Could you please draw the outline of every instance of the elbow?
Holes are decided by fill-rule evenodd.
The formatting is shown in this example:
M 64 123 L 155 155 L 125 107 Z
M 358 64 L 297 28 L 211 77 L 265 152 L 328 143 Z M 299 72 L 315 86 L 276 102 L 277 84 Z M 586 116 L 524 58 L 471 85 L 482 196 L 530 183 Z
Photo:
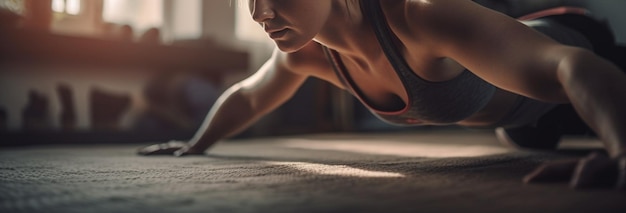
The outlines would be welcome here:
M 589 51 L 582 49 L 578 50 L 570 51 L 558 61 L 557 72 L 557 77 L 560 82 L 566 86 L 568 82 L 571 82 L 575 80 L 578 80 L 584 77 L 588 77 L 589 73 L 589 69 L 584 69 L 585 65 L 584 61 L 586 61 L 591 57 L 597 57 Z
M 252 113 L 247 113 L 253 111 L 255 107 L 252 98 L 252 94 L 246 90 L 241 82 L 232 86 L 223 93 L 218 100 L 215 105 L 223 106 L 227 106 L 229 110 L 236 111 L 242 116 L 248 116 Z
M 570 101 L 573 98 L 579 99 L 584 97 L 587 93 L 589 89 L 603 87 L 609 75 L 605 75 L 608 73 L 614 68 L 611 63 L 599 57 L 592 52 L 584 49 L 576 49 L 578 50 L 571 51 L 558 62 L 557 78 L 561 86 L 561 99 Z
M 233 100 L 236 104 L 233 106 L 237 108 L 237 111 L 244 112 L 249 112 L 258 111 L 259 105 L 260 105 L 258 100 L 256 100 L 252 90 L 248 89 L 240 84 L 236 85 L 237 88 L 233 91 L 232 95 L 231 95 Z
M 559 48 L 552 51 L 547 51 L 543 58 L 547 61 L 551 61 L 551 63 L 546 63 L 544 67 L 534 68 L 542 71 L 538 72 L 534 75 L 529 75 L 523 78 L 524 85 L 521 86 L 521 94 L 540 101 L 559 104 L 570 103 L 572 97 L 576 96 L 580 89 L 580 85 L 589 83 L 588 79 L 593 77 L 594 69 L 590 69 L 588 59 L 596 57 L 595 54 L 584 49 L 574 48 L 566 47 L 568 48 Z

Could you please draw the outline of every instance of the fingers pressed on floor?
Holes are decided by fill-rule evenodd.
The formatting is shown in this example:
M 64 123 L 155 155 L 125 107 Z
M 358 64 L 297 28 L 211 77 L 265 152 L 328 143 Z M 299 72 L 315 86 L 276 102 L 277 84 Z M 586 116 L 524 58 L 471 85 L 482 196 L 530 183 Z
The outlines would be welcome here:
M 570 186 L 577 189 L 599 187 L 605 187 L 614 186 L 618 175 L 616 167 L 615 161 L 611 160 L 608 156 L 600 154 L 593 154 L 585 158 L 581 159 L 576 168 L 571 181 Z
M 566 182 L 570 180 L 578 162 L 578 159 L 567 159 L 569 160 L 554 161 L 545 163 L 540 166 L 532 172 L 524 177 L 523 181 L 526 183 L 551 182 Z
M 618 179 L 616 182 L 616 189 L 623 191 L 626 191 L 626 156 L 622 156 L 622 157 L 618 159 L 617 165 L 618 175 Z

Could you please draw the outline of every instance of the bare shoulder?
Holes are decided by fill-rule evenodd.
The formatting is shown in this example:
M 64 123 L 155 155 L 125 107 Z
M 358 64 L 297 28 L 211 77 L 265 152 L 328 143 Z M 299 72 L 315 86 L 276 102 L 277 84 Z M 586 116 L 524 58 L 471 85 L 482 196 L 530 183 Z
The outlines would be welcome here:
M 461 10 L 473 10 L 472 8 L 476 6 L 471 0 L 381 0 L 380 4 L 387 20 L 387 24 L 394 33 L 406 45 L 418 45 L 423 48 L 426 45 L 436 45 L 440 40 L 441 36 L 462 36 L 463 32 L 467 32 L 467 29 L 458 19 L 465 16 L 467 11 L 458 11 Z
M 440 49 L 442 44 L 449 45 L 456 41 L 461 42 L 466 41 L 473 36 L 479 36 L 481 30 L 504 29 L 503 26 L 511 25 L 514 20 L 509 17 L 492 10 L 486 8 L 470 0 L 392 0 L 388 1 L 383 1 L 383 9 L 391 11 L 386 11 L 390 27 L 401 37 L 410 40 L 419 40 L 421 45 L 429 44 L 427 45 L 439 46 L 434 49 Z
M 433 27 L 444 28 L 453 26 L 454 27 L 458 27 L 462 26 L 462 19 L 466 20 L 471 17 L 482 17 L 486 15 L 492 15 L 489 10 L 470 0 L 403 0 L 402 6 L 398 5 L 397 7 L 402 7 L 404 16 L 402 18 L 412 30 L 419 30 L 415 27 L 420 27 L 423 31 Z M 453 25 L 438 25 L 443 23 L 449 24 Z

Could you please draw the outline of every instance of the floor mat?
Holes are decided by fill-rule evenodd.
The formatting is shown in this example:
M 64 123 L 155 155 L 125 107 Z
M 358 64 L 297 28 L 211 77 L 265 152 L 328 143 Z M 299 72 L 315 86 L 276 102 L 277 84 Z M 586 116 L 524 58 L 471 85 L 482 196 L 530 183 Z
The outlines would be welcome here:
M 525 185 L 520 181 L 523 176 L 543 161 L 582 156 L 587 152 L 587 148 L 597 148 L 597 140 L 570 140 L 557 152 L 535 152 L 513 151 L 498 144 L 493 133 L 476 131 L 445 131 L 366 134 L 331 134 L 231 140 L 218 144 L 207 155 L 176 158 L 167 156 L 144 157 L 135 155 L 135 150 L 144 144 L 115 145 L 49 146 L 0 149 L 0 212 L 271 212 L 626 212 L 626 194 L 609 189 L 575 190 L 568 188 L 566 183 Z

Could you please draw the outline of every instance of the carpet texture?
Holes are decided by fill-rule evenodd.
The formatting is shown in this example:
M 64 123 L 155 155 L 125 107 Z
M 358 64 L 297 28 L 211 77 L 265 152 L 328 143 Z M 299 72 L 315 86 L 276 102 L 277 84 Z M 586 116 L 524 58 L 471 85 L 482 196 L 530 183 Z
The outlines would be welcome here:
M 513 151 L 498 144 L 493 133 L 476 131 L 444 131 L 372 134 L 349 134 L 317 135 L 231 140 L 218 144 L 207 155 L 176 158 L 167 156 L 144 157 L 135 155 L 135 149 L 145 144 L 113 145 L 47 146 L 4 148 L 0 151 L 0 212 L 261 212 L 532 212 L 626 212 L 626 193 L 607 189 L 573 190 L 564 183 L 526 185 L 520 181 L 523 176 L 543 161 L 582 156 L 586 154 L 579 147 L 597 147 L 597 141 L 581 140 L 568 140 L 560 152 L 535 152 Z

